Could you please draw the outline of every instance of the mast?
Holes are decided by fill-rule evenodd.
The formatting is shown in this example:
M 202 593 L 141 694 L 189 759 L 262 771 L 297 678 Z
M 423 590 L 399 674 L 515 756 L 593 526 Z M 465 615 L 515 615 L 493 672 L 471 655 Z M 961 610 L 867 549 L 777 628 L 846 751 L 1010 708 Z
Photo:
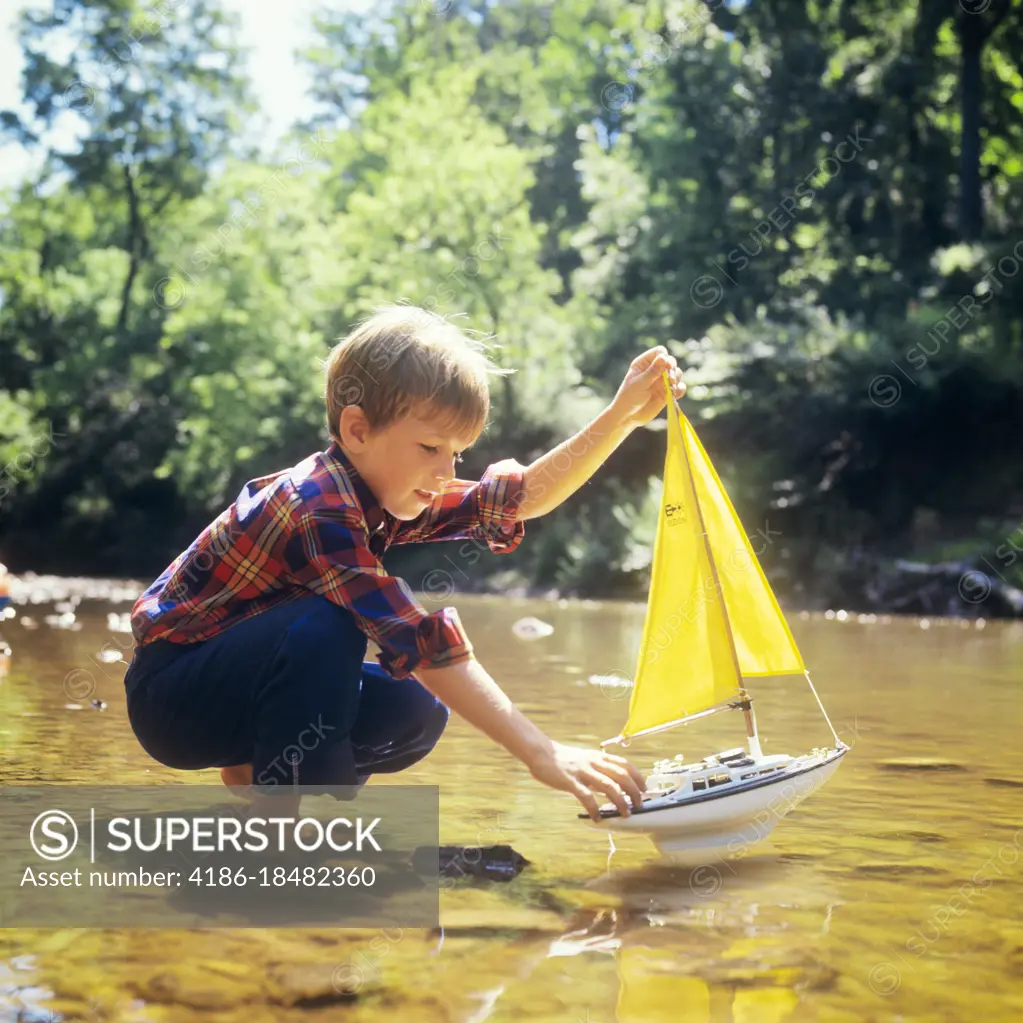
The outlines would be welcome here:
M 692 489 L 693 497 L 705 550 L 716 590 L 720 596 L 721 607 L 730 650 L 737 677 L 740 681 L 740 699 L 738 703 L 729 705 L 743 710 L 746 726 L 750 753 L 754 756 L 762 756 L 752 709 L 752 699 L 742 686 L 742 673 L 739 662 L 727 606 L 703 517 L 697 488 L 694 481 Z M 681 410 L 664 373 L 663 378 L 677 416 L 681 416 Z M 688 475 L 693 480 L 688 451 L 683 436 L 682 455 Z M 677 419 L 678 427 L 681 432 L 681 422 Z

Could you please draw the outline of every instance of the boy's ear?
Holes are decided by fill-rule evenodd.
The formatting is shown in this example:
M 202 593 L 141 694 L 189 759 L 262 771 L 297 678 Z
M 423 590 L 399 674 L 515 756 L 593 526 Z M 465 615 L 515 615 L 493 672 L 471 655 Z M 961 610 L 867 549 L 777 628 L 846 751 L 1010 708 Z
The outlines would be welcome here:
M 351 450 L 358 452 L 367 444 L 371 430 L 369 422 L 362 408 L 357 405 L 347 405 L 341 410 L 338 430 L 341 442 Z

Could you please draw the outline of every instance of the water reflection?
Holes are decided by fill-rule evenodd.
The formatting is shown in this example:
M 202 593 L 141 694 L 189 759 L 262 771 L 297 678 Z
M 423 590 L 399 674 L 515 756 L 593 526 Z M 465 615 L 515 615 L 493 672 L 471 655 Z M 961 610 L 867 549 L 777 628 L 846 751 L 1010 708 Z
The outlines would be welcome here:
M 614 1014 L 619 1023 L 724 1023 L 752 1019 L 771 1023 L 792 1018 L 802 999 L 797 990 L 831 984 L 835 975 L 805 945 L 806 929 L 793 933 L 789 927 L 795 891 L 804 928 L 816 921 L 820 934 L 827 934 L 833 908 L 842 901 L 837 890 L 813 862 L 777 856 L 760 856 L 739 862 L 691 867 L 655 863 L 641 868 L 611 869 L 586 887 L 615 897 L 619 908 L 581 913 L 570 930 L 550 945 L 550 957 L 603 954 L 613 958 L 619 986 Z

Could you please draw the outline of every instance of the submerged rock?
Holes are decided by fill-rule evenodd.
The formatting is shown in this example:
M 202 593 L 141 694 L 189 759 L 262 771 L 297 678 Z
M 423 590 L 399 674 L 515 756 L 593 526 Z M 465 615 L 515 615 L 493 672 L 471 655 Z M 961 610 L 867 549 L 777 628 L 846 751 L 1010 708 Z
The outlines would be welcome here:
M 356 990 L 349 990 L 337 982 L 337 967 L 329 963 L 283 963 L 273 966 L 268 977 L 268 995 L 271 1001 L 284 1006 L 308 1008 L 352 1001 L 357 995 Z
M 178 962 L 169 964 L 132 984 L 133 993 L 148 1003 L 173 1007 L 182 1007 L 193 1012 L 229 1011 L 241 1003 L 253 1001 L 262 992 L 253 979 L 231 980 L 220 971 L 211 971 L 201 964 L 193 962 Z
M 547 935 L 548 939 L 565 934 L 566 918 L 552 910 L 511 900 L 492 886 L 458 888 L 458 892 L 442 893 L 442 906 L 441 917 L 445 932 L 449 937 L 457 934 L 483 936 L 507 935 L 511 932 L 519 932 L 520 938 L 529 935 Z

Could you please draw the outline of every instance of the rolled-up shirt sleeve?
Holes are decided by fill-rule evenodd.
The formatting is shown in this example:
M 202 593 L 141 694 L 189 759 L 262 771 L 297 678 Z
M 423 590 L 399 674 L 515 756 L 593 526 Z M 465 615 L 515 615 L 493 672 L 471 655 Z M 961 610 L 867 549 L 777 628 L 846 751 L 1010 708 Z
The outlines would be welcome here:
M 525 494 L 524 483 L 525 468 L 514 459 L 509 458 L 490 464 L 479 481 L 456 479 L 449 480 L 431 504 L 415 519 L 398 522 L 391 542 L 397 544 L 458 539 L 484 540 L 491 552 L 500 554 L 512 552 L 521 542 L 525 533 L 525 521 L 517 516 Z
M 469 659 L 474 651 L 454 607 L 447 606 L 429 614 L 403 579 L 387 574 L 377 556 L 370 550 L 365 525 L 347 509 L 324 507 L 305 512 L 296 522 L 284 547 L 285 569 L 296 582 L 351 612 L 361 630 L 381 648 L 377 661 L 395 679 L 405 678 L 417 667 L 444 667 Z
M 476 517 L 481 537 L 485 538 L 491 551 L 495 553 L 508 553 L 514 550 L 521 542 L 525 532 L 525 521 L 518 517 L 519 508 L 524 497 L 524 467 L 514 459 L 508 458 L 494 463 L 487 468 L 476 489 Z

